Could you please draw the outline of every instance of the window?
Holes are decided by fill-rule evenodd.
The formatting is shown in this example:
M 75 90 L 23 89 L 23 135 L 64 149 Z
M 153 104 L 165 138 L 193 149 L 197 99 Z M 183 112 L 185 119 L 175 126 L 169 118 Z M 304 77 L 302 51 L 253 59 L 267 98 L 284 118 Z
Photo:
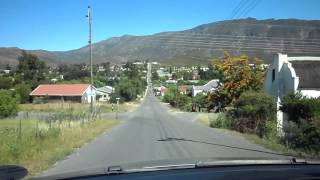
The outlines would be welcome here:
M 273 69 L 272 72 L 272 83 L 275 79 L 275 69 Z

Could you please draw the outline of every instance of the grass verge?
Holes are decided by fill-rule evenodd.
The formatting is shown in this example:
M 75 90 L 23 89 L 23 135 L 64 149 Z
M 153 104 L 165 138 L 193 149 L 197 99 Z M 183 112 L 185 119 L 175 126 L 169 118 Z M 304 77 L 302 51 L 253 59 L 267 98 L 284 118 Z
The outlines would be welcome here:
M 136 100 L 136 101 L 121 103 L 123 104 L 119 104 L 119 112 L 127 112 L 132 111 L 139 106 L 141 102 L 140 100 Z M 114 104 L 113 107 L 113 112 L 112 109 L 112 104 L 108 103 L 108 105 L 106 102 L 105 104 L 101 104 L 100 107 L 102 113 L 115 112 L 117 109 L 117 104 Z
M 198 117 L 197 118 L 198 121 L 204 125 L 210 127 L 210 123 L 218 118 L 219 114 L 220 113 L 199 113 Z
M 75 148 L 81 147 L 85 143 L 91 140 L 117 124 L 118 120 L 96 120 L 87 122 L 82 124 L 82 123 L 75 126 L 60 128 L 52 128 L 48 129 L 45 124 L 35 120 L 22 120 L 20 125 L 20 120 L 10 119 L 0 120 L 0 164 L 13 164 L 20 165 L 27 168 L 29 172 L 29 177 L 34 175 L 52 166 L 56 161 L 64 159 L 68 155 L 73 152 Z M 21 136 L 19 136 L 20 132 L 21 128 Z
M 262 146 L 266 148 L 277 152 L 281 152 L 282 154 L 291 155 L 291 156 L 304 158 L 311 159 L 318 159 L 320 158 L 316 155 L 304 152 L 304 151 L 296 149 L 292 149 L 288 148 L 284 145 L 278 142 L 278 138 L 277 137 L 273 138 L 261 138 L 254 134 L 244 134 L 237 132 L 237 133 L 242 135 L 248 140 L 254 143 Z

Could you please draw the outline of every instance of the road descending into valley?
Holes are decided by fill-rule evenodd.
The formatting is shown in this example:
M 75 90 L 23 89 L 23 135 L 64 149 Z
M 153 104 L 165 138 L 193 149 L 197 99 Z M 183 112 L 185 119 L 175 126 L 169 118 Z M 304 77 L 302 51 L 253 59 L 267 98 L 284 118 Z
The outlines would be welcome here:
M 145 97 L 141 105 L 135 111 L 121 114 L 119 116 L 120 124 L 77 150 L 64 160 L 58 162 L 50 169 L 42 173 L 42 175 L 50 175 L 73 171 L 77 171 L 97 167 L 103 167 L 107 168 L 108 166 L 139 162 L 144 162 L 148 166 L 154 165 L 153 162 L 162 162 L 161 165 L 168 164 L 191 163 L 198 161 L 224 159 L 258 159 L 275 158 L 277 159 L 285 157 L 279 155 L 259 152 L 264 151 L 273 152 L 260 146 L 253 144 L 237 134 L 223 130 L 206 127 L 194 121 L 194 116 L 181 116 L 177 113 L 168 112 L 168 107 L 160 103 L 158 99 L 153 95 L 151 83 L 149 83 Z M 179 140 L 162 141 L 169 138 L 183 138 L 188 141 Z

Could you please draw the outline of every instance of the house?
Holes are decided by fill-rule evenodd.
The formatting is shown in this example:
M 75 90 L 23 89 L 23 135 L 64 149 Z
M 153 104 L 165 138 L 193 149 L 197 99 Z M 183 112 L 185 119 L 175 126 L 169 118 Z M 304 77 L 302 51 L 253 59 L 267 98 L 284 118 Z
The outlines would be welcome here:
M 6 69 L 2 71 L 6 74 L 8 74 L 12 71 L 8 69 Z
M 192 89 L 192 95 L 195 96 L 199 93 L 205 93 L 214 91 L 218 86 L 219 85 L 219 81 L 218 79 L 214 79 L 210 81 L 206 84 L 202 86 L 194 86 L 193 84 Z
M 172 74 L 168 72 L 165 72 L 165 71 L 161 69 L 156 71 L 158 75 L 160 78 L 163 77 L 171 78 L 172 76 Z
M 161 87 L 154 87 L 154 91 L 156 96 L 164 96 L 165 94 L 166 92 L 167 94 L 168 88 L 164 86 L 159 86 Z
M 308 97 L 313 97 L 315 98 L 320 97 L 320 57 L 289 57 L 285 54 L 278 53 L 274 58 L 273 64 L 269 68 L 265 79 L 264 86 L 265 93 L 269 95 L 273 96 L 277 98 L 277 106 L 278 110 L 277 115 L 277 124 L 278 130 L 282 131 L 283 124 L 286 118 L 286 115 L 282 113 L 279 109 L 282 98 L 288 93 L 293 92 L 300 91 L 304 95 Z
M 96 92 L 97 98 L 98 100 L 103 102 L 104 101 L 109 101 L 110 99 L 111 94 L 115 92 L 114 88 L 110 86 L 104 86 L 100 88 L 98 88 L 97 87 Z
M 181 94 L 186 95 L 187 94 L 188 86 L 186 85 L 182 85 L 178 87 L 178 89 L 180 93 Z
M 98 66 L 98 67 L 97 71 L 99 72 L 103 72 L 107 70 L 103 67 L 105 66 Z
M 92 90 L 91 89 L 91 85 L 89 84 L 43 84 L 41 85 L 40 85 L 36 88 L 30 93 L 30 96 L 32 96 L 35 102 L 39 100 L 58 101 L 67 101 L 83 103 L 90 103 L 92 98 L 94 102 L 96 98 L 96 90 L 94 86 Z

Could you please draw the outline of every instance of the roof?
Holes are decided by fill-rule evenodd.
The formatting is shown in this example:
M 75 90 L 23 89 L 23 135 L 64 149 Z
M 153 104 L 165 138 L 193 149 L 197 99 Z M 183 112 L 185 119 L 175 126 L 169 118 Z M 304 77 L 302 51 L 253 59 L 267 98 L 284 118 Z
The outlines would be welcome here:
M 32 96 L 82 96 L 85 92 L 90 86 L 90 84 L 42 84 L 44 85 L 40 85 L 36 88 L 29 94 Z
M 217 79 L 215 79 L 208 82 L 208 83 L 202 86 L 193 86 L 194 91 L 195 90 L 199 90 L 206 91 L 206 92 L 212 90 L 213 88 L 217 88 L 219 84 L 219 80 Z
M 300 61 L 296 60 L 294 61 L 290 61 L 290 62 L 296 73 L 296 74 L 299 78 L 298 90 L 299 89 L 320 89 L 320 61 L 308 60 L 310 61 L 306 60 Z
M 114 92 L 114 88 L 110 86 L 104 86 L 100 88 L 97 88 L 97 92 L 98 91 L 110 94 Z

